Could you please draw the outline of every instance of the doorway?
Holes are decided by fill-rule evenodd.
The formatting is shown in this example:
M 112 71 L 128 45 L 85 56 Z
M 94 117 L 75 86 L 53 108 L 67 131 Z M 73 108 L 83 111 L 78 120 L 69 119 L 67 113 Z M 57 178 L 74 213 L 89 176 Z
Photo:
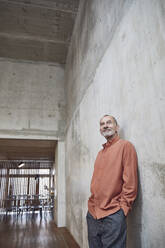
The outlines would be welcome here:
M 29 213 L 38 211 L 41 216 L 43 212 L 48 211 L 54 212 L 54 196 L 55 192 L 54 181 L 54 174 L 55 170 L 54 166 L 55 156 L 55 151 L 57 142 L 49 140 L 36 140 L 14 139 L 0 139 L 0 214 L 18 214 Z

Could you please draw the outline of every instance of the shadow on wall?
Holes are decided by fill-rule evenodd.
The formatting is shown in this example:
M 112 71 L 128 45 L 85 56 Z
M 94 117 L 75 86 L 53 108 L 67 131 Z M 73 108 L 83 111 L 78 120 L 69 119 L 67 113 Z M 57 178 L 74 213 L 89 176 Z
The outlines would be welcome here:
M 142 248 L 141 231 L 142 233 L 142 192 L 140 178 L 139 173 L 139 169 L 138 172 L 138 178 L 139 182 L 138 189 L 138 194 L 136 199 L 133 205 L 132 211 L 129 214 L 127 220 L 128 233 L 127 244 L 127 248 L 133 248 L 131 247 L 138 248 Z
M 140 172 L 138 167 L 138 194 L 136 199 L 133 205 L 132 209 L 128 215 L 127 220 L 127 227 L 128 231 L 127 240 L 127 248 L 142 248 L 141 236 L 142 228 L 142 191 L 140 177 Z M 125 137 L 123 129 L 121 127 L 120 132 L 120 137 L 123 139 L 125 139 Z M 135 148 L 136 150 L 136 147 Z

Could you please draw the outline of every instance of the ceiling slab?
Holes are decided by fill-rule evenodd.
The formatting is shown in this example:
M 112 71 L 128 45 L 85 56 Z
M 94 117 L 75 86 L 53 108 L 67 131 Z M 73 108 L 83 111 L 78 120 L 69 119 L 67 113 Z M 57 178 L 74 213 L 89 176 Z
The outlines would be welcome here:
M 67 54 L 68 46 L 67 44 L 47 41 L 47 40 L 43 41 L 39 39 L 38 40 L 34 38 L 34 39 L 25 38 L 13 36 L 4 36 L 0 34 L 0 57 L 16 59 L 20 60 L 37 61 L 52 62 L 54 63 L 65 64 Z
M 33 161 L 31 160 L 40 161 L 54 161 L 55 157 L 55 153 L 56 141 L 40 140 L 34 140 L 6 139 L 0 139 L 0 160 L 26 160 Z
M 76 16 L 78 9 L 79 0 L 31 0 L 0 0 L 0 57 L 20 59 L 21 60 L 25 60 L 53 62 L 61 64 L 65 64 L 68 49 L 70 42 Z

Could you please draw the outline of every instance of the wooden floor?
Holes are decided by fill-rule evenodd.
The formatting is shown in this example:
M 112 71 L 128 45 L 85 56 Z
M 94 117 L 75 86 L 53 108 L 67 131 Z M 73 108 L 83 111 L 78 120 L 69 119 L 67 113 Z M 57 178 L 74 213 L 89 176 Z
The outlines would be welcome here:
M 79 248 L 79 247 L 70 234 L 66 228 L 57 228 L 50 213 L 48 211 L 47 213 L 43 213 L 41 218 L 39 213 L 31 214 L 33 213 L 26 213 L 17 216 L 16 214 L 10 215 L 4 216 L 6 215 L 0 215 L 0 248 L 58 248 Z

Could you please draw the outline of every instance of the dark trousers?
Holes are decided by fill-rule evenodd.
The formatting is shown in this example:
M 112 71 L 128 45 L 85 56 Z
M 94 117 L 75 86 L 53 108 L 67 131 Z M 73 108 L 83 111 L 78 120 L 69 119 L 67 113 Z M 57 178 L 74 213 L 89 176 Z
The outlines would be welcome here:
M 126 218 L 122 209 L 121 209 L 115 213 L 103 218 L 99 219 L 94 219 L 92 215 L 88 212 L 87 214 L 87 218 L 88 234 L 89 248 L 126 248 L 126 241 L 127 229 Z

